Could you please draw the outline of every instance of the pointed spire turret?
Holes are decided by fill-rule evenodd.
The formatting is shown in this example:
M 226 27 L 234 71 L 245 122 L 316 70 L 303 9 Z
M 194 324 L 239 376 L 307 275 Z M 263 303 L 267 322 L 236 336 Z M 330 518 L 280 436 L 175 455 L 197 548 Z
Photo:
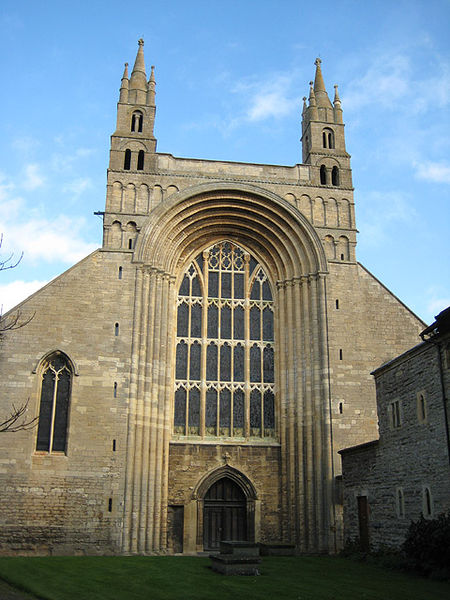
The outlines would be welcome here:
M 312 120 L 316 120 L 318 119 L 318 115 L 316 99 L 315 93 L 312 80 L 310 82 L 309 107 L 309 119 Z
M 151 69 L 151 74 L 148 82 L 147 89 L 147 105 L 151 106 L 155 106 L 155 87 L 156 85 L 154 72 L 155 68 L 152 64 Z
M 123 103 L 127 103 L 128 101 L 129 82 L 128 75 L 128 63 L 125 63 L 123 76 L 122 77 L 120 91 L 119 102 Z
M 315 63 L 316 67 L 316 71 L 314 85 L 314 90 L 316 97 L 318 107 L 328 108 L 332 108 L 332 105 L 327 94 L 321 70 L 321 62 L 322 62 L 320 58 L 316 58 Z
M 335 122 L 341 124 L 343 123 L 343 113 L 342 109 L 341 102 L 338 91 L 338 85 L 336 84 L 334 85 L 335 93 L 334 100 L 333 102 L 334 106 L 334 110 Z
M 144 50 L 143 52 L 144 41 L 141 37 L 138 42 L 139 46 L 135 62 L 131 76 L 129 88 L 130 90 L 130 101 L 144 105 L 147 91 L 147 79 L 145 69 Z

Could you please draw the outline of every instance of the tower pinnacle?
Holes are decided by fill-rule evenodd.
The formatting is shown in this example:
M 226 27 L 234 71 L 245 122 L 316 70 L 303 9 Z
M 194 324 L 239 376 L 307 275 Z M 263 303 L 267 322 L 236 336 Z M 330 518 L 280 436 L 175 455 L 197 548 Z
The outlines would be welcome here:
M 143 49 L 144 43 L 142 37 L 138 42 L 139 47 L 130 80 L 130 84 L 129 88 L 130 92 L 130 101 L 139 104 L 144 104 L 147 91 L 147 81 L 145 67 L 144 53 Z
M 320 108 L 332 108 L 332 105 L 327 94 L 325 86 L 321 69 L 321 62 L 322 62 L 320 58 L 316 58 L 315 62 L 316 68 L 315 78 L 314 83 L 314 90 L 317 102 L 317 106 Z

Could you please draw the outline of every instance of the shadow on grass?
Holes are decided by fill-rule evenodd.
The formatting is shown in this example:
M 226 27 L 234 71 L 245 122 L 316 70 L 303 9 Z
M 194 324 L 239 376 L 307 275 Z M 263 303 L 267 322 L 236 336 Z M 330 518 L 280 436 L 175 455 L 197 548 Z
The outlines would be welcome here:
M 223 576 L 215 573 L 209 568 L 209 558 L 200 557 L 0 557 L 0 577 L 44 600 L 236 600 L 242 599 L 261 600 L 447 600 L 450 596 L 450 584 L 428 580 L 343 558 L 331 557 L 268 557 L 263 559 L 260 577 Z

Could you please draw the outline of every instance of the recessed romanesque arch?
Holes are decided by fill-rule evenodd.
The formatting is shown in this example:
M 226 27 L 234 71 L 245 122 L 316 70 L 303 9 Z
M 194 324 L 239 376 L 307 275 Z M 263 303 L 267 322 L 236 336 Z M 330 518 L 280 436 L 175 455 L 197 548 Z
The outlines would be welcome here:
M 281 432 L 279 442 L 283 458 L 281 469 L 283 537 L 306 551 L 328 551 L 333 543 L 330 536 L 331 508 L 331 455 L 325 291 L 327 266 L 323 245 L 312 225 L 300 211 L 284 199 L 264 189 L 245 184 L 216 183 L 201 185 L 176 193 L 154 208 L 138 236 L 133 261 L 137 266 L 130 391 L 126 494 L 124 515 L 123 546 L 124 552 L 161 551 L 167 547 L 166 519 L 168 500 L 168 461 L 172 432 L 175 365 L 176 303 L 181 278 L 190 264 L 202 251 L 226 240 L 235 243 L 255 257 L 269 277 L 274 287 L 275 369 L 275 404 Z

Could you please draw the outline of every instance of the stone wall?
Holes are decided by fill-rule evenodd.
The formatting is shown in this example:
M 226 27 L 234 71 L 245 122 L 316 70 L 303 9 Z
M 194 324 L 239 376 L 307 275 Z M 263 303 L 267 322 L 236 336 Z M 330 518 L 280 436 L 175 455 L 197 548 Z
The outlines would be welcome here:
M 342 452 L 344 493 L 344 521 L 345 537 L 358 539 L 359 531 L 357 496 L 367 496 L 369 507 L 369 533 L 371 544 L 375 547 L 383 545 L 399 545 L 403 540 L 411 520 L 417 520 L 421 513 L 430 518 L 450 508 L 450 472 L 437 347 L 424 342 L 375 372 L 380 436 L 379 442 L 360 448 L 349 449 Z M 399 420 L 393 425 L 392 402 L 399 402 Z M 420 406 L 420 394 L 425 399 L 425 419 Z M 430 495 L 430 507 L 427 506 L 426 487 Z M 444 363 L 443 368 L 448 370 Z

